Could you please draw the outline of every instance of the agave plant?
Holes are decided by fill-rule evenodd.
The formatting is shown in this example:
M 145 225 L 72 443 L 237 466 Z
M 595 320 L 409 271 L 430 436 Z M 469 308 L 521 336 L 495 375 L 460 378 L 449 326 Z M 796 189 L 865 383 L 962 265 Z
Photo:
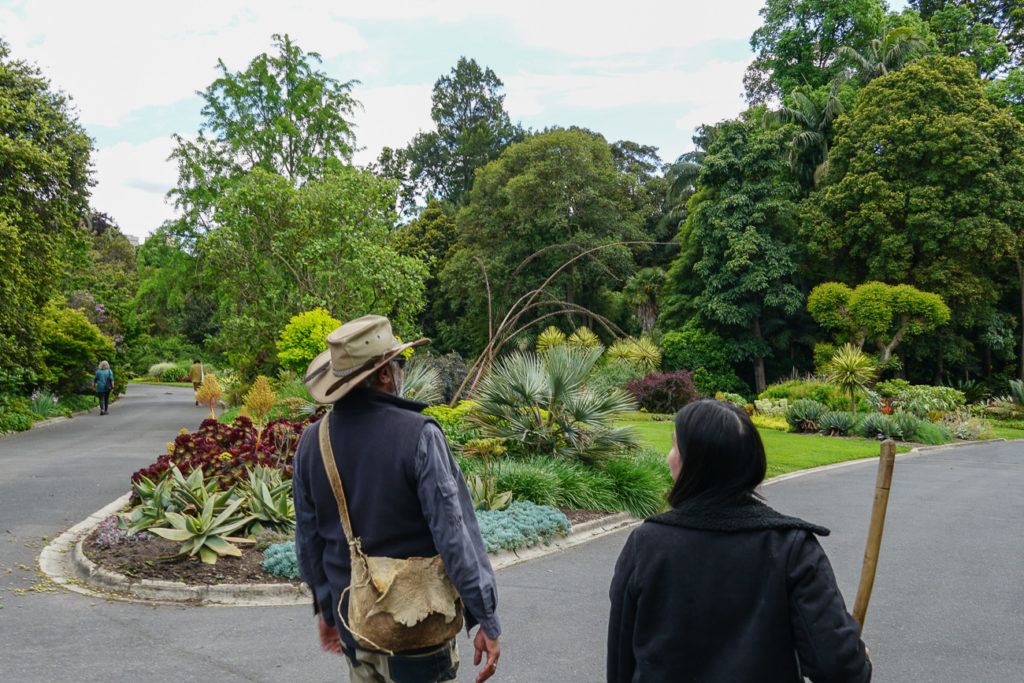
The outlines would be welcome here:
M 177 554 L 159 559 L 169 559 L 185 555 L 194 556 L 198 554 L 203 563 L 214 564 L 222 555 L 241 556 L 241 551 L 234 543 L 254 542 L 249 538 L 229 536 L 250 522 L 250 517 L 237 513 L 244 500 L 239 498 L 230 501 L 219 513 L 215 513 L 215 501 L 210 497 L 202 509 L 195 514 L 167 513 L 166 518 L 171 527 L 151 527 L 149 531 L 164 538 L 175 541 L 184 541 Z
M 139 504 L 132 509 L 127 520 L 129 534 L 135 534 L 166 523 L 166 513 L 175 508 L 169 494 L 174 480 L 166 472 L 155 482 L 144 475 L 140 475 L 138 479 L 132 481 L 133 492 L 140 500 Z
M 631 429 L 612 425 L 616 414 L 635 409 L 635 403 L 621 389 L 595 394 L 585 388 L 584 381 L 601 354 L 600 349 L 583 350 L 561 345 L 552 348 L 544 355 L 514 353 L 497 363 L 481 383 L 474 398 L 479 406 L 472 414 L 484 437 L 505 439 L 511 453 L 518 455 L 546 454 L 593 462 L 638 446 L 637 437 Z
M 856 398 L 855 393 L 858 388 L 866 391 L 868 387 L 877 376 L 877 369 L 869 356 L 851 344 L 845 344 L 836 351 L 826 367 L 826 381 L 849 393 L 851 400 L 851 410 L 856 417 Z
M 285 480 L 280 469 L 258 466 L 249 472 L 248 479 L 242 488 L 243 502 L 243 510 L 252 520 L 246 525 L 246 531 L 249 536 L 259 535 L 268 529 L 281 530 L 293 530 L 295 525 L 295 510 L 291 490 L 291 481 Z

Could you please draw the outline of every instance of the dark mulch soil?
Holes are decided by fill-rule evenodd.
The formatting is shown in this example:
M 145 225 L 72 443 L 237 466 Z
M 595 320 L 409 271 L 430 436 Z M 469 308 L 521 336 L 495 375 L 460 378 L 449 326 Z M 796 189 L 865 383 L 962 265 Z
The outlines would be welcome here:
M 182 543 L 155 537 L 145 540 L 128 542 L 109 548 L 95 544 L 94 533 L 83 542 L 83 553 L 91 560 L 102 567 L 135 579 L 149 579 L 171 581 L 182 581 L 187 584 L 200 584 L 291 583 L 298 585 L 299 581 L 292 581 L 266 573 L 260 565 L 264 552 L 255 548 L 253 544 L 237 544 L 242 553 L 241 557 L 223 556 L 213 565 L 201 562 L 198 556 L 163 560 L 157 558 L 174 555 Z
M 237 544 L 242 553 L 241 557 L 223 556 L 213 565 L 201 562 L 197 556 L 172 559 L 158 559 L 177 553 L 181 543 L 157 537 L 145 540 L 128 542 L 109 548 L 97 545 L 94 532 L 83 541 L 83 553 L 95 563 L 107 569 L 135 579 L 149 579 L 171 581 L 181 581 L 187 584 L 202 584 L 291 583 L 297 585 L 299 581 L 292 581 L 266 573 L 260 564 L 263 558 L 263 551 L 255 548 L 253 544 Z M 559 508 L 574 525 L 615 514 L 602 511 Z

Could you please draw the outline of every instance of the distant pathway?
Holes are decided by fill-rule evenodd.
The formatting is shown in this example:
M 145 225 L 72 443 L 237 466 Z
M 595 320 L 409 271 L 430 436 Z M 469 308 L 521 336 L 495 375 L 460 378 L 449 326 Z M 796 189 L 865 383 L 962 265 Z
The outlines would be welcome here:
M 148 678 L 202 681 L 346 681 L 343 661 L 319 651 L 309 607 L 251 608 L 152 607 L 47 590 L 35 575 L 35 559 L 44 542 L 126 492 L 131 472 L 154 461 L 181 428 L 196 429 L 205 412 L 193 405 L 190 389 L 133 385 L 106 417 L 90 414 L 54 426 L 0 439 L 0 679 L 14 681 L 135 681 Z M 1024 654 L 1019 646 L 1024 627 L 1024 533 L 1024 441 L 973 446 L 898 459 L 878 577 L 864 632 L 876 664 L 875 681 L 1024 681 Z M 499 610 L 505 630 L 500 681 L 603 681 L 608 585 L 616 556 L 628 532 L 619 532 L 570 550 L 499 571 Z M 830 527 L 834 534 L 823 540 L 849 605 L 858 579 L 874 483 L 874 460 L 773 484 L 764 490 L 770 504 Z M 460 638 L 464 680 L 472 680 L 471 645 Z

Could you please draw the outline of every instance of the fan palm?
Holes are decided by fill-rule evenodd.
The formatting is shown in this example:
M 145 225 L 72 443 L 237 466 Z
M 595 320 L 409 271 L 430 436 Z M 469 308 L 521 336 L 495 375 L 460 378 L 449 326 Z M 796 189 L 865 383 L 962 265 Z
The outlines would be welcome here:
M 581 349 L 560 345 L 551 348 L 542 356 L 530 353 L 513 353 L 495 365 L 478 386 L 474 399 L 479 404 L 472 417 L 479 424 L 482 436 L 504 439 L 512 455 L 552 455 L 593 463 L 638 446 L 637 438 L 632 429 L 614 426 L 612 420 L 618 414 L 636 408 L 632 399 L 619 389 L 594 395 L 583 384 L 601 354 L 601 348 Z
M 408 362 L 403 374 L 402 395 L 407 398 L 432 405 L 442 402 L 443 394 L 439 371 L 426 363 L 418 360 L 415 357 Z
M 859 388 L 865 391 L 877 376 L 877 369 L 869 356 L 851 344 L 845 344 L 837 350 L 825 368 L 826 381 L 844 391 L 849 392 L 851 399 L 851 410 L 856 417 L 856 404 L 855 391 Z

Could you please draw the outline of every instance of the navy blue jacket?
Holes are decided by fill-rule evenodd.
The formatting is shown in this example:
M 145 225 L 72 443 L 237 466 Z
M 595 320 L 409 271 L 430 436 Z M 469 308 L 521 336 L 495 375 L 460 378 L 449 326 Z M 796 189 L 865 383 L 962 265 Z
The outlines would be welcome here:
M 501 635 L 496 610 L 496 583 L 477 523 L 471 499 L 463 477 L 437 422 L 419 413 L 426 405 L 378 391 L 356 388 L 335 404 L 329 427 L 334 456 L 345 493 L 352 527 L 367 555 L 399 558 L 440 556 L 463 602 L 467 629 L 479 623 L 492 639 Z M 304 430 L 296 451 L 293 475 L 293 493 L 296 511 L 296 547 L 302 578 L 310 586 L 325 623 L 338 626 L 343 642 L 351 648 L 356 642 L 336 618 L 339 608 L 347 614 L 347 601 L 341 604 L 341 594 L 350 582 L 350 554 L 340 521 L 337 504 L 324 468 L 318 440 L 318 423 Z

